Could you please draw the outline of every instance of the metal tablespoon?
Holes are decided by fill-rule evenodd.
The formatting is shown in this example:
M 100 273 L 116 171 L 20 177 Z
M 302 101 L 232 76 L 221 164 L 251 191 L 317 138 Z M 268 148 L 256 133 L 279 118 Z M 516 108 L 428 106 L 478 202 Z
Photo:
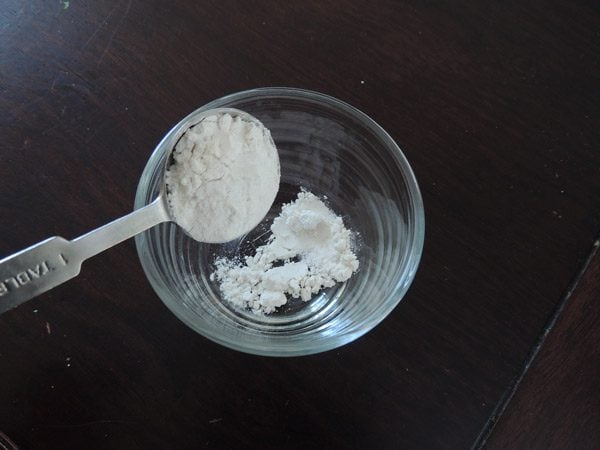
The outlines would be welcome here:
M 157 198 L 148 205 L 70 241 L 60 237 L 52 237 L 0 260 L 0 314 L 78 275 L 83 261 L 101 252 L 158 224 L 169 221 L 175 221 L 167 203 L 165 175 L 171 155 L 166 156 L 161 189 Z M 230 108 L 220 108 L 194 112 L 184 119 L 164 137 L 161 143 L 168 143 L 167 147 L 172 152 L 177 142 L 186 131 L 209 116 L 228 114 L 248 122 L 253 122 L 264 128 L 258 119 L 245 112 Z M 258 224 L 258 221 L 249 228 L 246 232 Z M 231 236 L 231 241 L 238 236 Z

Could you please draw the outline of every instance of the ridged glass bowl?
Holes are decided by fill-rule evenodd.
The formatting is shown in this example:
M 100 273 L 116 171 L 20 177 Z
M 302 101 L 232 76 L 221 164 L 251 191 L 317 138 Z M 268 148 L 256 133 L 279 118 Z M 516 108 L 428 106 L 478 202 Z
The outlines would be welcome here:
M 235 241 L 220 245 L 198 243 L 190 238 L 174 223 L 162 224 L 136 237 L 137 250 L 144 270 L 156 293 L 174 314 L 198 333 L 218 343 L 243 352 L 274 356 L 305 355 L 329 350 L 353 341 L 382 321 L 401 300 L 412 282 L 421 256 L 424 236 L 424 214 L 421 196 L 411 168 L 397 145 L 386 132 L 364 113 L 337 99 L 311 91 L 287 88 L 261 88 L 229 95 L 202 106 L 200 110 L 228 107 L 244 110 L 258 118 L 271 132 L 279 151 L 281 167 L 281 184 L 279 193 L 267 217 L 255 230 Z M 282 204 L 295 199 L 301 187 L 320 197 L 326 197 L 326 202 L 335 213 L 342 216 L 346 227 L 356 233 L 356 252 L 360 266 L 358 271 L 346 282 L 325 290 L 308 302 L 293 300 L 271 315 L 260 315 L 233 307 L 221 298 L 218 284 L 210 279 L 215 259 L 220 256 L 250 255 L 256 246 L 263 244 L 272 219 L 278 215 Z M 135 202 L 136 209 L 149 203 L 159 194 L 166 155 L 173 142 L 165 138 L 151 155 L 139 182 Z M 185 119 L 173 129 L 181 128 Z

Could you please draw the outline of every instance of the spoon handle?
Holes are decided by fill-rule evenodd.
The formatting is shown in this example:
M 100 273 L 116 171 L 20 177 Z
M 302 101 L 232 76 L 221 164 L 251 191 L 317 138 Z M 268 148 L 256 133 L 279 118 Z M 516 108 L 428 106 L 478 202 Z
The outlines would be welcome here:
M 150 204 L 73 240 L 69 241 L 61 237 L 52 237 L 0 260 L 0 314 L 78 275 L 83 261 L 127 239 L 160 223 L 170 220 L 163 200 L 160 196 Z

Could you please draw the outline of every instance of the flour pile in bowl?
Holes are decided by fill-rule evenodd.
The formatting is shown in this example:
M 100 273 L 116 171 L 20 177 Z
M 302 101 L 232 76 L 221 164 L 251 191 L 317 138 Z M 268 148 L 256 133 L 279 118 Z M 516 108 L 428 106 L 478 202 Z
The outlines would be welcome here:
M 279 216 L 275 218 L 271 227 L 271 236 L 266 244 L 257 248 L 255 255 L 246 257 L 243 262 L 234 259 L 218 258 L 215 264 L 216 269 L 211 276 L 211 280 L 219 282 L 223 298 L 239 308 L 250 308 L 253 312 L 266 314 L 271 313 L 288 302 L 288 296 L 308 301 L 322 289 L 334 286 L 338 282 L 347 281 L 358 268 L 359 263 L 352 249 L 353 234 L 344 225 L 343 220 L 327 207 L 323 201 L 310 192 L 301 191 L 295 201 L 284 205 Z

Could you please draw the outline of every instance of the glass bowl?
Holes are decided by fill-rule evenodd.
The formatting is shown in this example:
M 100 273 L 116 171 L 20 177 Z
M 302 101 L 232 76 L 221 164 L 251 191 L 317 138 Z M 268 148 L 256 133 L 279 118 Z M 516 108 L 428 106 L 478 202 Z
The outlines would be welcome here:
M 177 317 L 200 334 L 222 345 L 247 353 L 275 356 L 305 355 L 333 349 L 357 339 L 383 320 L 401 300 L 412 282 L 421 256 L 424 236 L 424 216 L 422 200 L 413 172 L 398 146 L 384 130 L 365 114 L 340 100 L 316 92 L 287 88 L 261 88 L 228 95 L 203 106 L 200 110 L 228 107 L 244 110 L 258 118 L 271 132 L 279 151 L 281 167 L 280 191 L 269 213 L 263 222 L 248 234 L 235 241 L 218 245 L 194 242 L 174 223 L 161 224 L 135 237 L 137 249 L 144 270 L 157 295 Z M 335 213 L 342 216 L 346 227 L 356 233 L 355 250 L 360 266 L 357 272 L 346 282 L 320 292 L 309 302 L 292 299 L 273 314 L 261 315 L 236 308 L 221 298 L 218 284 L 210 279 L 216 257 L 248 254 L 264 241 L 272 219 L 278 215 L 282 205 L 296 198 L 301 187 L 320 197 L 326 197 L 326 202 Z M 136 209 L 148 204 L 159 194 L 166 156 L 174 142 L 170 137 L 189 125 L 184 118 L 159 144 L 151 156 L 140 179 L 135 200 Z

